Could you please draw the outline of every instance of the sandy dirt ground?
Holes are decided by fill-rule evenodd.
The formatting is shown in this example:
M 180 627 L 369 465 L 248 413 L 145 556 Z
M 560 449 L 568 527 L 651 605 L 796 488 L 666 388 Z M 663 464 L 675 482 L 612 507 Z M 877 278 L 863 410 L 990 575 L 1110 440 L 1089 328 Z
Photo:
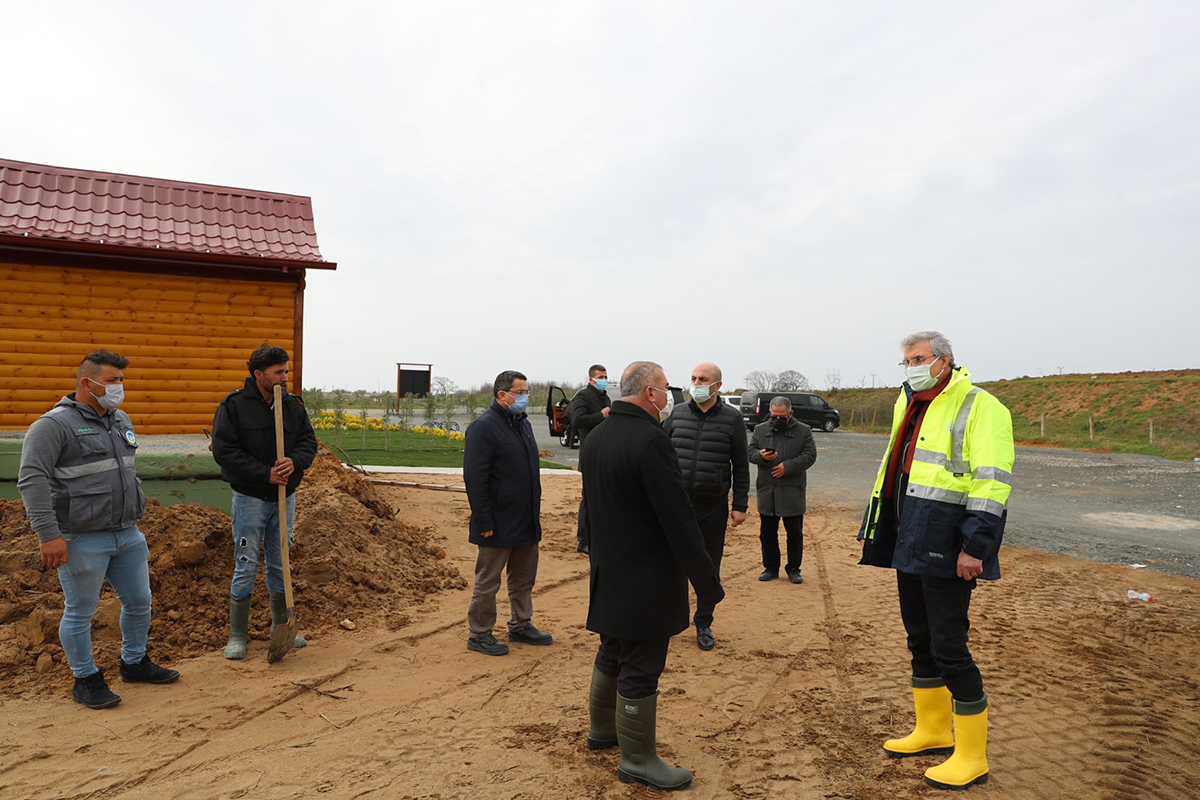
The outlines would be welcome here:
M 587 687 L 597 639 L 586 631 L 587 562 L 573 551 L 579 476 L 544 476 L 544 536 L 533 620 L 556 637 L 552 647 L 514 646 L 507 657 L 488 657 L 465 650 L 468 587 L 458 589 L 452 567 L 470 581 L 475 549 L 466 543 L 467 502 L 463 494 L 381 487 L 365 500 L 391 505 L 415 551 L 445 558 L 419 565 L 426 594 L 398 591 L 411 564 L 380 552 L 388 531 L 376 530 L 376 549 L 362 552 L 355 588 L 376 583 L 387 591 L 341 591 L 342 607 L 316 596 L 343 586 L 334 575 L 314 584 L 314 556 L 297 558 L 295 570 L 310 577 L 298 591 L 299 612 L 312 644 L 269 667 L 262 630 L 242 663 L 221 659 L 225 613 L 207 587 L 196 587 L 196 606 L 172 602 L 197 635 L 190 649 L 176 643 L 167 661 L 184 675 L 170 687 L 111 684 L 124 701 L 112 710 L 90 711 L 69 701 L 70 680 L 55 641 L 30 644 L 32 610 L 21 611 L 21 591 L 45 596 L 44 587 L 16 588 L 8 603 L 9 649 L 26 648 L 0 680 L 0 797 L 637 798 L 659 794 L 616 781 L 617 750 L 591 752 L 585 748 Z M 716 609 L 716 650 L 699 652 L 690 630 L 673 640 L 659 706 L 659 753 L 696 773 L 686 796 L 708 798 L 869 798 L 938 796 L 921 782 L 922 771 L 942 757 L 889 760 L 879 745 L 911 727 L 908 665 L 890 571 L 855 566 L 858 510 L 819 504 L 806 517 L 805 584 L 761 583 L 756 516 L 729 534 L 723 573 L 728 598 Z M 982 666 L 991 704 L 991 781 L 970 796 L 1026 798 L 1193 797 L 1200 778 L 1200 592 L 1194 579 L 1006 547 L 1003 580 L 978 589 L 973 606 L 972 648 Z M 101 664 L 113 664 L 116 640 L 97 635 Z M 156 581 L 209 580 L 185 567 Z M 1150 603 L 1125 598 L 1131 586 L 1153 593 Z M 176 632 L 160 615 L 151 639 Z M 324 562 L 347 571 L 351 552 Z M 421 481 L 453 485 L 459 478 L 437 475 Z M 336 626 L 341 617 L 360 621 L 353 632 Z M 43 630 L 61 613 L 47 607 Z M 508 610 L 501 588 L 499 631 Z

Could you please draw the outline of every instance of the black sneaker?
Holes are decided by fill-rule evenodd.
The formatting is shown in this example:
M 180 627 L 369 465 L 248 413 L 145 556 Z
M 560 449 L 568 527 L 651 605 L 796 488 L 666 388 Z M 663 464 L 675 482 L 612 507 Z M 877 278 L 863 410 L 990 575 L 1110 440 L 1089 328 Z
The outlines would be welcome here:
M 508 632 L 508 638 L 509 642 L 520 643 L 534 645 L 549 645 L 553 643 L 553 638 L 551 634 L 541 631 L 530 623 L 517 630 Z
M 802 584 L 804 580 L 799 569 L 788 570 L 788 576 L 791 583 L 796 584 Z
M 123 682 L 142 682 L 154 684 L 167 684 L 179 679 L 180 672 L 162 667 L 153 663 L 148 655 L 144 655 L 140 662 L 136 664 L 127 664 L 122 660 L 120 664 L 120 674 Z
M 109 689 L 104 679 L 102 672 L 98 671 L 84 678 L 76 678 L 72 692 L 73 699 L 91 709 L 101 709 L 111 707 L 121 702 L 121 698 Z
M 490 632 L 476 637 L 469 637 L 467 643 L 467 649 L 485 654 L 491 656 L 500 656 L 508 654 L 509 650 L 508 645 L 498 640 Z
M 697 642 L 699 649 L 707 651 L 712 650 L 715 645 L 715 638 L 712 633 L 711 628 L 706 628 L 697 629 Z
M 773 570 L 765 570 L 758 576 L 758 580 L 764 582 L 776 580 L 778 577 L 778 572 Z

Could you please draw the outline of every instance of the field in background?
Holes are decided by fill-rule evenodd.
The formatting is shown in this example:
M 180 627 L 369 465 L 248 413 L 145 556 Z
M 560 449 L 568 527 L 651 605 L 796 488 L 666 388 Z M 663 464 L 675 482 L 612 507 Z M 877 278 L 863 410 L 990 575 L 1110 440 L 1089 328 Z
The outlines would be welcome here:
M 1200 457 L 1200 369 L 1087 375 L 1076 374 L 986 382 L 978 384 L 1001 400 L 1012 411 L 1015 437 L 1022 443 L 1153 455 L 1182 460 Z M 890 431 L 892 407 L 898 392 L 896 388 L 879 389 L 843 389 L 820 393 L 841 412 L 842 428 L 871 432 Z

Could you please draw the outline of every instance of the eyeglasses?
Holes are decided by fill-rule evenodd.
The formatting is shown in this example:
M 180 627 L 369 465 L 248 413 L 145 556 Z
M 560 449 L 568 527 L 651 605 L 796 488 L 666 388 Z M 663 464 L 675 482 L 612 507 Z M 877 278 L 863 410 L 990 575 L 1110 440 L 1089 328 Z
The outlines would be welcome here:
M 504 390 L 508 394 L 515 396 L 529 396 L 531 392 L 527 389 L 525 390 L 512 391 Z
M 936 355 L 931 354 L 927 356 L 917 357 L 910 360 L 903 360 L 897 365 L 901 367 L 916 366 L 927 360 L 936 359 Z
M 668 393 L 668 389 L 666 388 L 659 388 L 652 385 L 648 387 L 656 391 L 663 392 L 664 394 Z

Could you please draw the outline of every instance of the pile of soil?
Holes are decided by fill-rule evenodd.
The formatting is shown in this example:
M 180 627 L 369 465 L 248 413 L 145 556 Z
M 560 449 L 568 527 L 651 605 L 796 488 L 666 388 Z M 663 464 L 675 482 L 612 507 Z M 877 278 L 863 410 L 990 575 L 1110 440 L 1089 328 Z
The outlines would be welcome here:
M 303 634 L 316 637 L 348 618 L 359 626 L 385 626 L 394 631 L 409 622 L 405 611 L 439 590 L 466 588 L 467 582 L 432 541 L 431 530 L 400 522 L 368 481 L 343 467 L 332 455 L 319 455 L 297 493 L 295 543 L 290 553 L 295 597 Z M 165 663 L 223 647 L 228 633 L 229 589 L 233 565 L 231 523 L 228 514 L 196 503 L 163 507 L 152 499 L 139 526 L 149 542 L 149 566 L 154 605 L 149 647 L 156 662 Z M 57 631 L 64 604 L 56 572 L 40 565 L 37 539 L 29 526 L 21 501 L 0 501 L 0 693 L 18 693 L 47 683 L 70 684 Z M 115 673 L 120 639 L 120 603 L 106 582 L 93 626 L 93 646 L 98 667 Z M 251 614 L 251 640 L 267 641 L 269 626 L 264 570 L 260 567 Z

